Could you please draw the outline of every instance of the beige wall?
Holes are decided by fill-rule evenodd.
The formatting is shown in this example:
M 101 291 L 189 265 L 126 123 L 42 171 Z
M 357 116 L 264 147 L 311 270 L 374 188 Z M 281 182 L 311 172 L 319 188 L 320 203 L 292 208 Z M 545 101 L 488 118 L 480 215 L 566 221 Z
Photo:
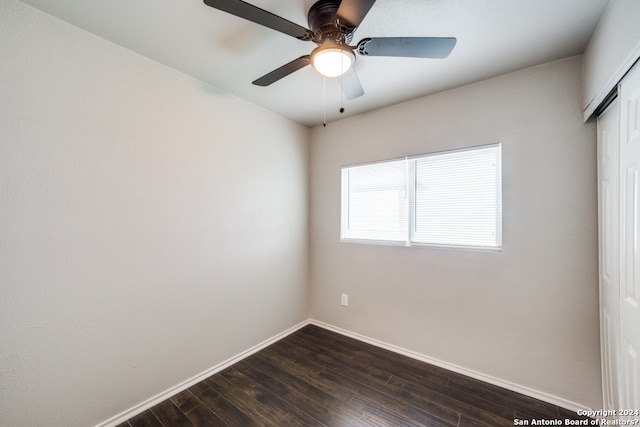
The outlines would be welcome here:
M 634 0 L 611 0 L 589 42 L 584 55 L 584 68 L 583 101 L 585 120 L 591 116 L 609 92 L 614 89 L 620 80 L 640 56 L 640 26 L 637 22 L 640 18 L 640 1 Z
M 0 171 L 0 426 L 91 426 L 108 419 L 307 319 L 307 129 L 89 34 L 13 0 L 1 0 L 0 5 Z
M 571 406 L 601 407 L 599 359 L 596 202 L 595 125 L 583 124 L 581 112 L 581 57 L 573 57 L 401 104 L 313 129 L 311 135 L 311 294 L 310 314 L 312 318 L 503 382 L 508 382 Z M 472 251 L 366 245 L 340 242 L 340 166 L 490 143 L 503 143 L 503 251 L 499 253 Z M 350 307 L 340 306 L 340 293 L 349 294 Z
M 308 318 L 308 303 L 312 318 L 577 405 L 601 408 L 598 342 L 595 159 L 595 128 L 581 123 L 580 58 L 571 58 L 380 110 L 309 130 L 89 34 L 13 0 L 0 1 L 0 140 L 0 425 L 95 425 L 158 394 Z M 339 242 L 340 166 L 498 141 L 503 144 L 504 208 L 504 251 L 497 253 L 343 244 Z M 340 307 L 340 293 L 350 294 L 350 307 Z M 311 174 L 310 215 L 307 210 L 308 170 Z M 309 220 L 311 224 L 311 254 L 307 253 Z M 308 285 L 307 259 L 311 260 L 310 289 Z

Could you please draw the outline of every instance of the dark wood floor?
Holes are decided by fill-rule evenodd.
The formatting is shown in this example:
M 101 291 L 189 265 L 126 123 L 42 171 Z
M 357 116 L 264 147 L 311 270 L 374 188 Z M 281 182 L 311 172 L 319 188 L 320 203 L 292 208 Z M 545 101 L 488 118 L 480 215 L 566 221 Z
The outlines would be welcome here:
M 316 326 L 309 325 L 223 371 L 214 375 L 124 423 L 118 427 L 159 426 L 169 427 L 184 426 L 272 426 L 276 427 L 303 426 L 424 426 L 435 427 L 470 426 L 495 427 L 516 425 L 515 420 L 550 420 L 581 419 L 574 413 L 562 408 L 351 339 Z

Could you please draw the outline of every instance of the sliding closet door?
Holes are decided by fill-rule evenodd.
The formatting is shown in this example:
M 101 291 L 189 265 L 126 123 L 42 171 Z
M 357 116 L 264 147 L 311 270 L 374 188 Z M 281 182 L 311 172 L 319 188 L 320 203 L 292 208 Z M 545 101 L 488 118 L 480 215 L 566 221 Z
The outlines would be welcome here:
M 620 347 L 619 336 L 619 272 L 618 206 L 619 202 L 618 193 L 619 157 L 619 110 L 617 99 L 603 114 L 598 117 L 597 127 L 598 131 L 598 178 L 599 234 L 600 292 L 601 355 L 603 394 L 603 408 L 609 410 L 619 408 L 619 351 Z
M 640 97 L 640 67 L 638 63 L 623 80 L 619 88 L 620 108 L 620 225 L 620 253 L 622 265 L 620 271 L 620 348 L 621 408 L 632 409 L 640 409 L 640 257 Z

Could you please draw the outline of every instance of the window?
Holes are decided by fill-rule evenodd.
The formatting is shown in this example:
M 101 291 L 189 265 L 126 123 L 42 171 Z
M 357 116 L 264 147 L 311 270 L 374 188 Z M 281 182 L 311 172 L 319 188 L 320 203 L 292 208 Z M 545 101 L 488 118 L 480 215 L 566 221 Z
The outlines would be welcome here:
M 342 201 L 341 240 L 348 241 L 410 245 L 429 245 L 489 249 L 498 250 L 501 246 L 501 146 L 497 144 L 463 150 L 437 153 L 397 160 L 342 168 Z

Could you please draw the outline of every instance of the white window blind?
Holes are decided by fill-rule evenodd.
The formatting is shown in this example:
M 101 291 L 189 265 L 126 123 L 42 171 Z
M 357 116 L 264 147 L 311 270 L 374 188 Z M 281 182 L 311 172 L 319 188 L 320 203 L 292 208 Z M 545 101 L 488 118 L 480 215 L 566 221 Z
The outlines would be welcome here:
M 501 248 L 501 148 L 499 144 L 464 150 L 432 154 L 385 162 L 342 168 L 342 214 L 341 239 L 346 240 L 412 245 L 431 245 L 496 249 Z
M 348 234 L 347 238 L 402 242 L 406 240 L 408 223 L 407 184 L 406 162 L 402 160 L 385 162 L 372 165 L 357 166 L 343 169 L 343 198 L 343 223 Z
M 499 247 L 501 239 L 499 234 L 501 221 L 500 168 L 500 149 L 493 147 L 438 154 L 415 159 L 415 213 L 411 241 L 419 243 L 466 246 Z

